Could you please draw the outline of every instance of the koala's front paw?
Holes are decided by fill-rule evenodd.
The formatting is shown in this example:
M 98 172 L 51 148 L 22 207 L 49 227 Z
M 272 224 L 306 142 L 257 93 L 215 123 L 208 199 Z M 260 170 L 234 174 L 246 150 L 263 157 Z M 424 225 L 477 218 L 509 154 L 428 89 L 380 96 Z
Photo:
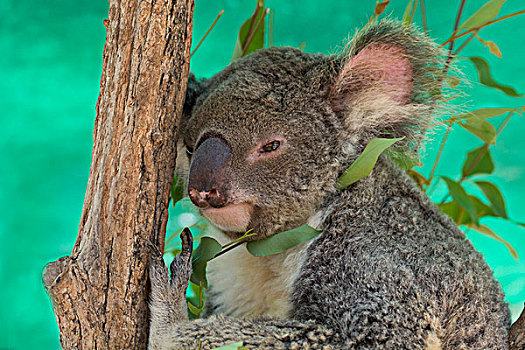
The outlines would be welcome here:
M 192 272 L 192 268 L 191 259 L 193 239 L 189 229 L 185 228 L 180 235 L 182 242 L 182 250 L 180 254 L 176 256 L 170 266 L 171 273 L 169 275 L 161 255 L 160 259 L 155 252 L 150 257 L 150 268 L 149 268 L 152 292 L 151 291 L 150 306 L 152 317 L 169 318 L 171 322 L 187 320 L 186 291 Z

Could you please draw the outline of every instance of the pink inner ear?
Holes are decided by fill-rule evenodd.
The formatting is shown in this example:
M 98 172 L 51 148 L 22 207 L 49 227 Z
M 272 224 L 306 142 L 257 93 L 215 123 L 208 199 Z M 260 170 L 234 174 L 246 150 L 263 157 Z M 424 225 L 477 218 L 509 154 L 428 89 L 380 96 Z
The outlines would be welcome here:
M 377 86 L 378 88 L 391 96 L 393 100 L 401 104 L 409 103 L 412 95 L 414 85 L 413 78 L 413 69 L 412 64 L 407 56 L 406 50 L 401 47 L 388 44 L 372 44 L 364 48 L 345 65 L 338 80 L 338 84 L 352 83 L 352 80 L 359 79 L 361 86 L 366 87 Z M 347 89 L 339 87 L 339 91 L 349 91 Z

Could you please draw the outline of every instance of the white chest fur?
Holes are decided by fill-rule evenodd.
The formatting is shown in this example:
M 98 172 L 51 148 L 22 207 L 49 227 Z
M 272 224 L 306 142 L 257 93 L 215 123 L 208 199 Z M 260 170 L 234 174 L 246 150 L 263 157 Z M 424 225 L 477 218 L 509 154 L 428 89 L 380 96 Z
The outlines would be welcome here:
M 243 245 L 211 261 L 208 266 L 208 279 L 214 293 L 213 305 L 217 308 L 215 312 L 237 317 L 254 317 L 259 316 L 286 317 L 291 307 L 289 299 L 293 282 L 295 281 L 306 255 L 307 242 L 283 253 L 265 257 L 256 257 L 250 254 Z M 213 233 L 222 245 L 228 241 L 221 233 Z

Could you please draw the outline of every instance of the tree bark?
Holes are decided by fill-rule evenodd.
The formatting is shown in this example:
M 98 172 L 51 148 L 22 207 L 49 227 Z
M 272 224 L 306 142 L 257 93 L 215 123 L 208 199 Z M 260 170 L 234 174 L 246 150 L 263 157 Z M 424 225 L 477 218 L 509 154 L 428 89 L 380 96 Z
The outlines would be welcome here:
M 184 99 L 188 74 L 192 28 L 193 0 L 110 0 L 109 18 L 104 21 L 107 32 L 100 92 L 97 104 L 91 168 L 77 240 L 70 255 L 47 265 L 43 274 L 43 281 L 52 303 L 60 331 L 60 340 L 64 349 L 129 349 L 146 348 L 149 328 L 147 302 L 149 287 L 147 281 L 148 241 L 163 248 L 170 188 L 172 182 L 176 155 L 176 134 Z

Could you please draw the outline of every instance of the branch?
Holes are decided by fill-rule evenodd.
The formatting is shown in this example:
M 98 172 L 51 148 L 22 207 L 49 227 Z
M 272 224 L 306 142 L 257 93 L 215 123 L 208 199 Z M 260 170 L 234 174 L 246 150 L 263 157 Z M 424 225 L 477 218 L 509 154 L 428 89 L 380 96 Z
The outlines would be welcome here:
M 157 246 L 163 247 L 170 190 L 176 159 L 176 133 L 184 99 L 189 66 L 192 23 L 193 0 L 168 0 L 151 2 L 128 0 L 111 0 L 109 18 L 105 21 L 107 36 L 103 56 L 103 68 L 100 93 L 97 104 L 91 170 L 77 240 L 70 255 L 46 266 L 43 275 L 43 281 L 52 303 L 60 331 L 61 346 L 65 349 L 134 349 L 146 347 L 149 328 L 147 298 L 149 288 L 147 274 L 148 250 L 144 242 L 151 242 Z

